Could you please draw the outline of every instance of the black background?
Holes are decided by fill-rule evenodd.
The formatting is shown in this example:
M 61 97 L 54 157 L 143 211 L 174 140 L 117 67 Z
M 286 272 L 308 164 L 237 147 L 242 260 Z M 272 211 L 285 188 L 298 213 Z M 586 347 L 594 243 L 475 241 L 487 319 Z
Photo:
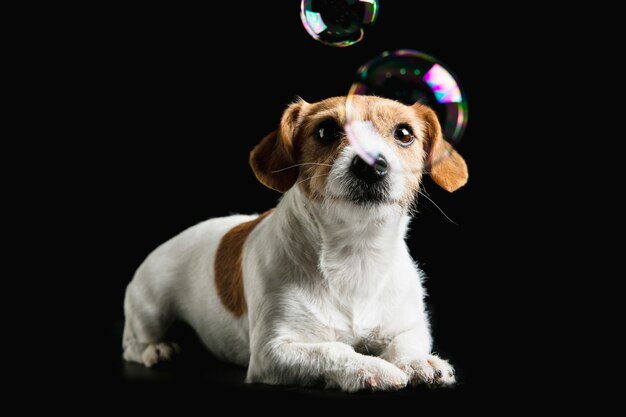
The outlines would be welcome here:
M 312 40 L 301 25 L 298 0 L 274 2 L 228 2 L 207 10 L 141 9 L 109 14 L 94 42 L 86 46 L 95 58 L 86 87 L 95 86 L 97 117 L 95 132 L 97 147 L 85 161 L 98 172 L 94 183 L 97 226 L 91 232 L 103 247 L 94 261 L 103 267 L 95 292 L 104 302 L 99 313 L 106 319 L 101 331 L 107 337 L 107 370 L 97 378 L 110 378 L 116 396 L 173 387 L 206 388 L 206 396 L 218 391 L 278 398 L 364 400 L 424 399 L 470 401 L 507 388 L 525 376 L 520 363 L 528 323 L 516 306 L 528 287 L 519 283 L 527 268 L 518 262 L 519 251 L 509 247 L 525 230 L 518 213 L 534 210 L 531 203 L 510 190 L 522 186 L 518 152 L 533 128 L 527 121 L 534 116 L 527 98 L 536 86 L 526 72 L 529 55 L 536 59 L 538 51 L 521 35 L 528 25 L 506 18 L 513 11 L 481 10 L 480 6 L 426 6 L 423 2 L 381 1 L 379 18 L 360 43 L 347 48 L 332 48 Z M 456 365 L 460 383 L 455 389 L 430 391 L 419 389 L 388 395 L 344 395 L 313 390 L 242 385 L 244 371 L 206 359 L 198 348 L 194 353 L 203 365 L 153 371 L 122 363 L 120 345 L 124 290 L 135 270 L 150 251 L 185 228 L 210 217 L 264 211 L 275 205 L 280 195 L 259 184 L 248 165 L 248 153 L 263 136 L 275 128 L 286 105 L 298 95 L 311 102 L 346 93 L 359 66 L 384 51 L 406 48 L 416 49 L 435 56 L 456 73 L 469 99 L 469 126 L 457 148 L 469 164 L 469 185 L 450 195 L 426 178 L 426 190 L 443 211 L 459 225 L 452 224 L 429 202 L 422 198 L 408 238 L 409 248 L 428 276 L 426 285 L 436 351 Z

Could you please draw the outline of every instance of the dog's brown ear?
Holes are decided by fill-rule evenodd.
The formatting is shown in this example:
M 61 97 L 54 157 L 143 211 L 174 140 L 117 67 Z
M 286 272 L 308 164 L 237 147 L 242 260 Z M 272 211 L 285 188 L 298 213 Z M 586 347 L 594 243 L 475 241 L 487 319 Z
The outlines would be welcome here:
M 451 144 L 443 139 L 441 127 L 436 114 L 432 109 L 419 103 L 417 103 L 412 106 L 426 124 L 426 131 L 428 143 L 426 147 L 427 155 L 427 164 L 430 175 L 434 182 L 449 192 L 455 191 L 467 183 L 468 177 L 468 171 L 466 163 L 462 157 L 453 148 Z
M 299 169 L 291 166 L 296 165 L 296 158 L 294 146 L 294 138 L 296 131 L 298 118 L 303 106 L 307 104 L 304 100 L 300 100 L 290 105 L 283 114 L 278 130 L 267 135 L 250 153 L 250 164 L 258 180 L 265 185 L 270 188 L 280 192 L 284 192 L 291 188 L 296 181 L 299 175 Z

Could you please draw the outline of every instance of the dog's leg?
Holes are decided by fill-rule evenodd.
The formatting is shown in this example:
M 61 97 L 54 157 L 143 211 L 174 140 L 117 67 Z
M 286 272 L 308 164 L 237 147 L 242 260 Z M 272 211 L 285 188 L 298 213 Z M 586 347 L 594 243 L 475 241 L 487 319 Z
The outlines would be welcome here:
M 430 353 L 431 345 L 431 338 L 426 325 L 424 325 L 400 334 L 394 338 L 384 351 L 381 357 L 394 364 L 404 371 L 413 385 L 421 383 L 432 385 L 449 385 L 455 383 L 454 369 L 447 361 L 438 357 Z
M 132 283 L 127 290 L 124 306 L 125 314 L 125 324 L 123 336 L 124 360 L 137 362 L 150 367 L 162 361 L 171 359 L 175 354 L 181 352 L 177 344 L 162 341 L 172 321 L 172 317 L 158 301 L 147 296 L 146 292 L 133 291 Z
M 309 343 L 285 342 L 274 347 L 266 358 L 270 360 L 269 368 L 270 372 L 262 372 L 256 376 L 251 362 L 248 378 L 248 382 L 263 382 L 268 383 L 309 385 L 323 381 L 327 388 L 338 388 L 342 390 L 352 392 L 362 390 L 396 390 L 405 387 L 408 382 L 408 377 L 402 370 L 381 358 L 359 354 L 350 346 L 339 342 Z

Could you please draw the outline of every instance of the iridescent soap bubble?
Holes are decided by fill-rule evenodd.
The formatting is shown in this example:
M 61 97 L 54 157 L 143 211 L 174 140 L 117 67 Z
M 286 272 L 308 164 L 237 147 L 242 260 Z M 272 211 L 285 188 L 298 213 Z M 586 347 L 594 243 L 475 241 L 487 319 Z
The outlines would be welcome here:
M 468 107 L 466 97 L 457 79 L 447 67 L 433 57 L 424 53 L 412 50 L 399 50 L 394 52 L 386 52 L 361 66 L 357 72 L 356 78 L 350 89 L 346 105 L 346 133 L 356 152 L 368 163 L 374 164 L 378 155 L 372 142 L 372 129 L 369 122 L 356 120 L 352 113 L 352 103 L 354 95 L 373 95 L 393 99 L 408 105 L 418 102 L 430 106 L 437 114 L 441 125 L 444 138 L 455 146 L 462 137 L 468 121 Z
M 363 38 L 365 29 L 375 21 L 378 13 L 378 0 L 301 0 L 301 19 L 306 30 L 313 38 L 327 45 L 338 47 L 350 46 L 358 42 Z

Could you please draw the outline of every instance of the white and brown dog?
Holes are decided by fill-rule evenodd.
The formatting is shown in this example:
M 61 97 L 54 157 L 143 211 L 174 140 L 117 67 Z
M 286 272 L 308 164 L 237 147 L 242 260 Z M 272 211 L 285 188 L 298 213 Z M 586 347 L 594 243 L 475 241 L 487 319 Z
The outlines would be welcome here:
M 450 192 L 467 183 L 467 167 L 461 156 L 444 140 L 435 112 L 419 103 L 409 107 L 383 98 L 356 96 L 353 103 L 356 118 L 371 122 L 380 140 L 376 140 L 379 156 L 374 167 L 361 161 L 341 129 L 345 122 L 345 98 L 332 98 L 313 104 L 300 100 L 286 109 L 278 130 L 265 137 L 251 152 L 250 163 L 259 181 L 284 195 L 275 209 L 260 215 L 240 215 L 211 219 L 187 229 L 152 252 L 137 271 L 125 294 L 124 359 L 151 366 L 172 356 L 179 346 L 164 340 L 167 329 L 176 319 L 190 324 L 210 351 L 224 360 L 248 367 L 247 381 L 272 384 L 323 385 L 347 391 L 400 389 L 409 383 L 450 384 L 456 380 L 450 363 L 432 354 L 429 324 L 423 300 L 422 274 L 411 257 L 404 241 L 412 205 L 416 198 L 424 169 L 428 167 L 432 180 Z

